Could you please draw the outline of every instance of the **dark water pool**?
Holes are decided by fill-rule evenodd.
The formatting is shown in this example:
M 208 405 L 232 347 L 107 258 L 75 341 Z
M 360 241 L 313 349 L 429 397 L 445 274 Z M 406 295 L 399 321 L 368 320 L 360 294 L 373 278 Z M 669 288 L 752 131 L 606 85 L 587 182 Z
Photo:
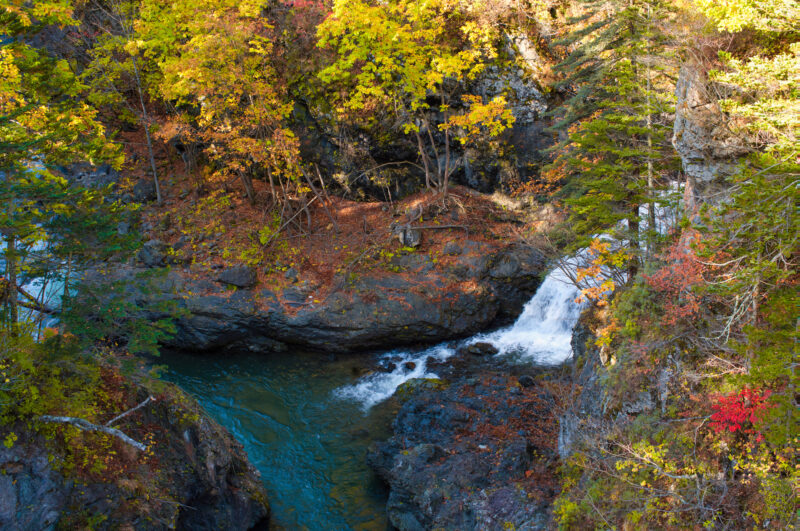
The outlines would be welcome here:
M 243 355 L 218 358 L 165 352 L 159 361 L 168 367 L 163 378 L 179 385 L 198 400 L 210 415 L 227 428 L 244 446 L 252 463 L 259 469 L 271 503 L 276 528 L 320 530 L 384 530 L 388 527 L 385 513 L 386 491 L 365 463 L 365 454 L 370 443 L 390 436 L 390 420 L 394 413 L 389 404 L 380 404 L 365 413 L 359 403 L 331 396 L 334 390 L 358 380 L 353 368 L 363 366 L 364 358 L 350 357 L 331 362 L 320 355 L 298 354 L 274 356 Z

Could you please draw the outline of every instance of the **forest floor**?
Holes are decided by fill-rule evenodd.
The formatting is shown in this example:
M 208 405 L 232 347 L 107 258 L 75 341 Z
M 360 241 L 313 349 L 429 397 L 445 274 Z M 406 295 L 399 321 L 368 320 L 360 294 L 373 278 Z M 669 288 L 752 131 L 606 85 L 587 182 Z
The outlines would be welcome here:
M 348 200 L 335 190 L 319 190 L 319 198 L 306 187 L 305 196 L 293 196 L 294 214 L 282 216 L 272 202 L 268 182 L 254 181 L 255 201 L 250 201 L 243 192 L 240 182 L 209 183 L 199 169 L 189 170 L 172 148 L 162 143 L 157 150 L 157 162 L 164 202 L 160 205 L 152 202 L 145 205 L 142 212 L 143 231 L 147 239 L 158 239 L 175 249 L 177 261 L 184 264 L 184 273 L 196 278 L 208 276 L 209 272 L 238 264 L 250 265 L 257 272 L 259 284 L 279 292 L 301 281 L 312 285 L 317 296 L 324 297 L 338 289 L 336 279 L 346 275 L 399 276 L 415 275 L 413 271 L 405 271 L 393 264 L 393 258 L 407 253 L 426 254 L 437 268 L 444 269 L 471 257 L 448 251 L 448 244 L 470 241 L 500 247 L 524 240 L 544 224 L 550 225 L 559 219 L 551 207 L 544 212 L 524 207 L 522 202 L 498 193 L 486 195 L 462 186 L 453 186 L 446 202 L 433 191 L 422 191 L 394 202 Z M 129 186 L 150 178 L 144 144 L 136 133 L 128 133 L 125 140 L 131 166 L 123 172 L 123 181 Z M 396 225 L 408 225 L 421 231 L 421 242 L 416 248 L 404 247 L 391 229 Z

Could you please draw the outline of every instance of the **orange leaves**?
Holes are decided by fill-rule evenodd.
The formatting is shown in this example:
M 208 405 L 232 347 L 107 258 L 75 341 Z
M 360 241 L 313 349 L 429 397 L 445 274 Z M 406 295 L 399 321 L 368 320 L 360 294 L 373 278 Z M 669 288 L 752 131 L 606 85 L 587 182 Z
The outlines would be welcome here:
M 576 268 L 576 281 L 581 288 L 581 295 L 576 302 L 588 300 L 600 307 L 606 306 L 609 297 L 617 287 L 614 278 L 614 270 L 623 269 L 627 264 L 634 257 L 630 250 L 622 247 L 616 249 L 612 248 L 610 242 L 595 237 L 586 252 L 592 257 L 587 266 Z
M 697 236 L 696 231 L 687 231 L 684 235 L 673 243 L 660 257 L 667 263 L 652 275 L 643 275 L 651 288 L 665 295 L 664 306 L 665 311 L 662 321 L 665 325 L 674 325 L 683 320 L 694 318 L 701 310 L 700 297 L 693 289 L 704 282 L 703 275 L 707 269 L 697 258 L 690 244 Z

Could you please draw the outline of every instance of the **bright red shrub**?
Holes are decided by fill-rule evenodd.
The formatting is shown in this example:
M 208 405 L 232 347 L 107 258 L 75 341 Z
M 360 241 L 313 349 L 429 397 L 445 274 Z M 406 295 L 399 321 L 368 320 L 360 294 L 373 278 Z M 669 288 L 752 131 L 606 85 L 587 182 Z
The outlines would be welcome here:
M 753 427 L 760 419 L 763 412 L 774 405 L 767 402 L 772 391 L 767 390 L 761 391 L 745 388 L 736 393 L 719 396 L 716 403 L 711 406 L 714 412 L 711 416 L 711 421 L 710 425 L 716 433 L 727 431 L 733 433 L 737 431 L 751 435 L 756 434 L 756 440 L 760 442 L 764 437 Z

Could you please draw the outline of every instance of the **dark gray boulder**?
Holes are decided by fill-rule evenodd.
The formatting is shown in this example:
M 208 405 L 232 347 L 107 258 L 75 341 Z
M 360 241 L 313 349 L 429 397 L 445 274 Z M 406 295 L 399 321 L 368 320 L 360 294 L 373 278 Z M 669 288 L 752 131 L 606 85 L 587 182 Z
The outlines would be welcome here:
M 546 529 L 549 518 L 549 505 L 556 492 L 555 488 L 530 479 L 530 471 L 543 469 L 554 453 L 553 445 L 533 435 L 535 430 L 521 428 L 514 421 L 523 418 L 548 418 L 548 401 L 538 399 L 538 390 L 520 390 L 511 377 L 495 374 L 484 374 L 479 378 L 468 378 L 449 386 L 415 386 L 416 394 L 406 399 L 393 424 L 394 435 L 389 440 L 373 445 L 368 455 L 368 463 L 391 488 L 386 509 L 391 525 L 402 531 L 425 529 L 457 529 L 465 531 L 495 529 Z
M 146 267 L 151 268 L 164 266 L 167 261 L 167 254 L 169 247 L 166 243 L 156 239 L 145 242 L 139 251 L 138 256 L 139 261 Z
M 222 271 L 217 278 L 219 282 L 235 286 L 241 288 L 248 288 L 254 286 L 257 282 L 257 274 L 254 268 L 242 265 L 228 268 Z
M 465 346 L 458 349 L 458 353 L 462 355 L 485 356 L 489 356 L 497 354 L 499 351 L 494 345 L 484 342 L 479 342 Z
M 132 196 L 135 202 L 140 203 L 144 203 L 154 201 L 157 197 L 157 195 L 154 181 L 147 179 L 141 180 L 134 185 L 132 189 Z

